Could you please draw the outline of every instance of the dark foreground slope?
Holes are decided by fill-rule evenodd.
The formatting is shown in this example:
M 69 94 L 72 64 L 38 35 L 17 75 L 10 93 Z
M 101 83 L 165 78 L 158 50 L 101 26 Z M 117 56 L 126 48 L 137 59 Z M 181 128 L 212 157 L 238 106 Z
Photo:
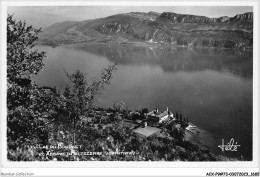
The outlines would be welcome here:
M 138 42 L 153 44 L 166 44 L 186 46 L 211 47 L 234 48 L 240 48 L 245 49 L 252 48 L 253 40 L 253 13 L 251 12 L 237 15 L 233 17 L 228 17 L 210 18 L 203 16 L 199 16 L 182 14 L 178 14 L 170 12 L 165 12 L 161 14 L 154 12 L 143 13 L 137 12 L 132 12 L 130 13 L 113 15 L 105 18 L 75 22 L 67 21 L 54 24 L 44 30 L 40 37 L 40 43 L 43 44 L 56 45 L 81 42 L 97 42 L 119 44 L 128 44 Z

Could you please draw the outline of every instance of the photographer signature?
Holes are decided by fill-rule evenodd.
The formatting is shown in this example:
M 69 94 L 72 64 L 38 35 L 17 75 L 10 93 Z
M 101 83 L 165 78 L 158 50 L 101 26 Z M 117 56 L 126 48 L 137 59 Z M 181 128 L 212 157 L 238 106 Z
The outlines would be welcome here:
M 242 145 L 238 145 L 237 142 L 234 141 L 234 138 L 230 138 L 232 139 L 226 144 L 228 145 L 225 145 L 224 140 L 223 138 L 222 141 L 222 145 L 218 145 L 218 147 L 223 151 L 221 152 L 228 151 L 237 151 L 237 147 L 241 146 Z

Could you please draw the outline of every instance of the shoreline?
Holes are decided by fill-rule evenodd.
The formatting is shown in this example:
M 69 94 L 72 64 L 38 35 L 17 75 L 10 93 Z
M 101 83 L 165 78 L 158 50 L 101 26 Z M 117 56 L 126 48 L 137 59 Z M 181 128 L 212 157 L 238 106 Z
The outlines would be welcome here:
M 180 45 L 168 43 L 153 43 L 142 41 L 132 41 L 122 42 L 110 41 L 106 42 L 96 41 L 85 41 L 66 43 L 61 43 L 63 44 L 58 43 L 50 44 L 39 41 L 37 41 L 35 45 L 37 45 L 50 46 L 54 48 L 60 46 L 67 46 L 80 44 L 97 45 L 102 45 L 121 46 L 126 46 L 145 47 L 166 47 L 183 48 L 187 48 L 191 49 L 195 48 L 202 49 L 212 49 L 231 50 L 238 50 L 244 52 L 253 52 L 253 48 L 240 48 L 242 47 L 232 48 L 219 47 L 203 46 L 185 45 Z

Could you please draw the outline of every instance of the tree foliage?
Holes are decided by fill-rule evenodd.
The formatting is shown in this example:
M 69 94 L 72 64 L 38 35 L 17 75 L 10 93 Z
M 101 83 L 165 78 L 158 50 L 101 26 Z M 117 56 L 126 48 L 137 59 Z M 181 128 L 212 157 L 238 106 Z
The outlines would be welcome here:
M 101 73 L 101 77 L 99 80 L 95 79 L 92 81 L 88 81 L 86 75 L 79 70 L 76 70 L 76 72 L 72 74 L 70 74 L 66 73 L 66 74 L 70 81 L 72 85 L 73 86 L 66 86 L 64 93 L 64 95 L 67 100 L 68 109 L 72 114 L 72 112 L 78 115 L 79 116 L 84 114 L 93 106 L 93 102 L 96 96 L 101 93 L 101 91 L 104 87 L 105 85 L 110 84 L 110 80 L 112 79 L 112 74 L 116 69 L 116 65 L 114 65 L 107 68 L 105 68 Z
M 98 81 L 98 79 L 94 79 L 93 81 L 88 81 L 87 78 L 86 74 L 82 73 L 80 70 L 76 70 L 76 72 L 72 74 L 70 74 L 66 73 L 67 77 L 68 77 L 70 82 L 71 82 L 71 86 L 67 85 L 63 94 L 65 98 L 65 101 L 66 109 L 63 111 L 67 113 L 69 120 L 72 126 L 73 134 L 73 145 L 75 142 L 75 140 L 77 136 L 75 132 L 76 132 L 76 128 L 81 131 L 81 127 L 77 128 L 77 124 L 80 119 L 80 116 L 85 116 L 90 111 L 93 106 L 94 101 L 97 95 L 100 94 L 105 85 L 110 84 L 110 80 L 112 79 L 112 74 L 116 69 L 116 65 L 113 65 L 106 68 L 101 72 L 101 77 Z M 83 132 L 79 132 L 80 135 Z
M 28 145 L 32 146 L 38 144 L 48 144 L 53 135 L 52 131 L 59 121 L 65 121 L 69 119 L 72 126 L 74 133 L 80 116 L 86 114 L 88 110 L 92 107 L 96 95 L 100 94 L 105 85 L 109 84 L 112 78 L 112 74 L 116 67 L 115 65 L 105 68 L 101 73 L 101 78 L 91 82 L 86 80 L 86 75 L 77 70 L 74 74 L 67 74 L 72 86 L 67 86 L 63 94 L 54 88 L 46 87 L 40 87 L 32 81 L 32 75 L 37 74 L 44 66 L 43 60 L 46 56 L 45 52 L 41 52 L 33 49 L 33 44 L 41 30 L 42 29 L 36 29 L 31 26 L 27 26 L 25 22 L 13 20 L 13 15 L 8 15 L 7 22 L 7 105 L 8 109 L 7 120 L 8 152 L 8 158 L 12 160 L 20 160 L 24 159 L 24 155 L 19 153 L 24 151 Z M 25 160 L 31 159 L 26 156 Z M 70 131 L 70 125 L 67 130 Z
M 40 114 L 35 110 L 36 100 L 39 96 L 41 92 L 38 88 L 32 81 L 31 76 L 38 73 L 43 67 L 43 58 L 45 57 L 45 53 L 32 49 L 34 40 L 37 40 L 37 36 L 41 29 L 36 29 L 31 26 L 27 26 L 25 22 L 13 20 L 13 15 L 8 15 L 7 22 L 7 109 L 8 107 L 7 122 L 8 148 L 13 149 L 28 143 L 36 143 L 39 141 L 46 142 L 47 133 L 43 125 L 45 123 L 39 119 L 43 117 L 42 112 Z
M 31 49 L 33 46 L 33 42 L 38 39 L 37 35 L 41 32 L 41 29 L 36 29 L 31 26 L 27 26 L 25 22 L 13 20 L 13 15 L 8 15 L 7 22 L 7 66 L 8 66 L 7 70 L 8 82 L 12 82 L 21 83 L 21 82 L 23 78 L 30 79 L 32 74 L 36 74 L 44 67 L 43 61 L 44 56 L 45 58 L 45 52 L 40 52 Z

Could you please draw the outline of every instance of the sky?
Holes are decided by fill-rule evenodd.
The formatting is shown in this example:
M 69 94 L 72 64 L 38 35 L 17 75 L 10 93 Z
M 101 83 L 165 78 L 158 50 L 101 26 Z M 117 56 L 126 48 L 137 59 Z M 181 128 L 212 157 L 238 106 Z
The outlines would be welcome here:
M 247 12 L 253 12 L 253 6 L 9 6 L 7 10 L 9 14 L 14 14 L 14 18 L 20 20 L 25 20 L 28 24 L 38 28 L 43 27 L 44 28 L 54 23 L 64 21 L 81 21 L 85 20 L 105 17 L 116 14 L 120 13 L 139 12 L 146 12 L 153 11 L 161 13 L 164 12 L 171 12 L 183 14 L 202 15 L 200 16 L 215 17 L 228 16 L 230 17 Z

